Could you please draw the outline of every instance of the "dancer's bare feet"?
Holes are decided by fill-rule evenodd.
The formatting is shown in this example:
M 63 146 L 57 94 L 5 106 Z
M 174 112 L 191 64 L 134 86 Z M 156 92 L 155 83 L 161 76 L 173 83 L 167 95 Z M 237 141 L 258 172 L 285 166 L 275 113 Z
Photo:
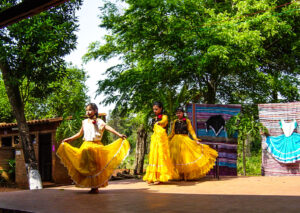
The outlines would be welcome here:
M 156 181 L 152 184 L 157 185 L 161 184 L 161 182 L 157 181 Z
M 91 188 L 91 190 L 87 193 L 92 194 L 98 194 L 99 192 L 98 188 Z

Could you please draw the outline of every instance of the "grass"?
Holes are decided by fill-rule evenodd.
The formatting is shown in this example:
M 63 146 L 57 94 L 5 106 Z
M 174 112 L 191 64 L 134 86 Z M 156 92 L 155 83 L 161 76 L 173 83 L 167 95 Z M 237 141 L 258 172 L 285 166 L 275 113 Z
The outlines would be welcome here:
M 252 156 L 250 157 L 246 157 L 246 176 L 260 176 L 261 174 L 261 152 L 257 152 L 259 153 L 252 154 Z M 239 156 L 238 159 L 237 164 L 238 174 L 244 175 L 243 174 L 243 167 L 242 156 Z

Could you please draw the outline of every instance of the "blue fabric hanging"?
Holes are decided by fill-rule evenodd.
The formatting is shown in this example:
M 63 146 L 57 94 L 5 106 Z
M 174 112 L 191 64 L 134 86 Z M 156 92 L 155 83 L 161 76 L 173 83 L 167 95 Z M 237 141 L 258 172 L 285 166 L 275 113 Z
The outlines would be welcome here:
M 294 131 L 297 126 L 297 122 L 295 120 L 289 123 L 286 123 L 283 119 L 279 122 L 284 134 L 277 136 L 269 136 L 266 138 L 266 142 L 268 146 L 268 150 L 276 160 L 282 163 L 294 163 L 298 161 L 300 161 L 300 134 L 299 134 L 295 132 Z

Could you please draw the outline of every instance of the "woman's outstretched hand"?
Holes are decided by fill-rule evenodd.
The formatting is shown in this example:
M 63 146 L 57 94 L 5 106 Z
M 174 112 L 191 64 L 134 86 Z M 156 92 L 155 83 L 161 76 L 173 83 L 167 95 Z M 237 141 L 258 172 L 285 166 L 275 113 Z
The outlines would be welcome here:
M 69 138 L 67 138 L 62 141 L 63 143 L 66 142 L 67 143 L 73 141 Z
M 124 140 L 128 137 L 127 136 L 122 134 L 120 136 L 118 136 Z

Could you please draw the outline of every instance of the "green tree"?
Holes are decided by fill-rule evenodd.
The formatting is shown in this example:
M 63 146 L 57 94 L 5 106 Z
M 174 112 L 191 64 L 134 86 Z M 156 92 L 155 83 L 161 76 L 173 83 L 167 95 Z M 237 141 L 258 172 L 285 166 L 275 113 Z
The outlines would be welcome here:
M 33 17 L 24 20 L 0 30 L 0 69 L 9 100 L 11 106 L 18 125 L 20 137 L 22 143 L 29 184 L 30 189 L 37 188 L 41 188 L 40 176 L 38 170 L 37 163 L 32 144 L 29 137 L 29 132 L 25 117 L 24 108 L 24 102 L 21 92 L 21 88 L 24 82 L 29 82 L 34 85 L 33 90 L 30 92 L 32 96 L 42 97 L 50 93 L 53 88 L 49 87 L 50 83 L 63 77 L 65 73 L 65 65 L 63 57 L 71 52 L 75 48 L 76 38 L 75 32 L 78 28 L 77 19 L 74 13 L 81 6 L 81 0 L 74 0 L 66 3 L 61 6 L 54 8 Z M 16 4 L 20 1 L 14 0 L 2 2 L 0 6 L 0 11 Z
M 154 100 L 160 100 L 164 103 L 167 113 L 171 119 L 177 106 L 188 102 L 213 103 L 256 103 L 300 100 L 299 87 L 300 82 L 299 73 L 299 5 L 298 1 L 269 0 L 265 1 L 247 0 L 218 1 L 212 0 L 205 1 L 201 0 L 144 0 L 138 1 L 126 0 L 122 8 L 110 1 L 105 3 L 101 10 L 100 18 L 102 22 L 101 27 L 107 29 L 110 33 L 104 36 L 105 43 L 95 42 L 91 44 L 85 60 L 95 59 L 104 61 L 117 56 L 122 59 L 122 64 L 109 68 L 106 72 L 107 78 L 98 82 L 99 89 L 97 93 L 106 95 L 104 103 L 108 104 L 114 103 L 123 110 L 129 112 L 144 112 L 149 115 Z M 255 123 L 251 117 L 241 117 L 246 129 Z
M 84 70 L 73 67 L 70 67 L 66 69 L 64 76 L 56 81 L 49 83 L 48 87 L 52 88 L 52 92 L 48 95 L 43 97 L 36 97 L 30 96 L 30 90 L 31 92 L 30 85 L 28 91 L 25 92 L 29 94 L 26 100 L 25 107 L 25 111 L 26 119 L 39 119 L 46 118 L 61 117 L 76 116 L 76 114 L 83 116 L 85 113 L 85 106 L 89 100 L 89 97 L 85 94 L 87 93 L 86 80 L 86 74 Z
M 179 91 L 185 84 L 190 94 L 190 99 L 196 102 L 213 103 L 226 103 L 241 102 L 246 103 L 269 102 L 279 97 L 286 101 L 299 100 L 299 72 L 297 68 L 299 60 L 299 24 L 298 2 L 291 1 L 284 5 L 285 1 L 270 0 L 266 1 L 258 1 L 248 0 L 240 1 L 190 0 L 186 1 L 176 0 L 150 0 L 137 1 L 127 0 L 125 9 L 120 9 L 117 4 L 107 2 L 101 9 L 101 27 L 105 28 L 112 33 L 105 35 L 105 43 L 95 42 L 91 44 L 85 59 L 89 60 L 94 59 L 107 60 L 118 55 L 122 60 L 122 64 L 107 69 L 107 79 L 99 81 L 99 92 L 107 95 L 106 103 L 116 102 L 125 108 L 136 108 L 149 105 L 159 92 L 164 93 L 166 88 L 172 92 Z
M 26 100 L 24 100 L 25 108 L 25 114 L 26 120 L 39 119 L 58 117 L 63 117 L 64 119 L 62 123 L 57 130 L 57 142 L 76 133 L 80 128 L 82 119 L 85 113 L 85 105 L 89 102 L 89 98 L 86 94 L 87 92 L 87 88 L 85 84 L 86 80 L 86 74 L 84 70 L 73 67 L 66 68 L 65 76 L 57 81 L 50 83 L 49 87 L 53 87 L 53 91 L 45 97 L 34 97 L 30 96 L 30 92 L 32 89 L 30 83 L 28 85 L 24 83 L 21 89 L 22 97 L 26 96 Z M 0 104 L 0 122 L 15 122 L 11 108 L 9 105 L 9 101 L 5 90 L 3 80 L 0 78 L 0 93 L 4 95 L 0 97 L 1 106 Z M 76 143 L 80 144 L 79 139 Z M 71 115 L 73 119 L 69 119 Z
M 256 107 L 243 105 L 243 111 L 237 115 L 232 117 L 226 124 L 226 130 L 230 138 L 233 134 L 237 132 L 238 134 L 238 153 L 242 153 L 243 175 L 246 175 L 246 146 L 251 146 L 251 143 L 254 148 L 260 147 L 261 143 L 261 135 L 262 133 L 266 133 L 268 132 L 267 128 L 262 125 L 258 120 L 257 113 L 252 113 L 258 108 Z
M 63 117 L 63 121 L 57 129 L 56 140 L 60 141 L 77 133 L 81 127 L 83 118 L 85 114 L 85 106 L 89 101 L 89 97 L 85 94 L 87 94 L 86 80 L 86 74 L 84 70 L 72 67 L 66 69 L 66 72 L 63 78 L 49 84 L 48 86 L 53 88 L 53 92 L 45 97 L 39 98 L 30 96 L 30 92 L 25 105 L 25 111 L 26 119 L 38 119 L 58 117 Z M 83 140 L 79 139 L 73 142 L 73 146 L 80 146 L 82 141 Z
M 128 113 L 128 112 L 124 114 L 124 112 L 120 107 L 115 109 L 111 112 L 108 120 L 108 124 L 118 131 L 124 133 L 127 137 L 127 138 L 130 143 L 131 147 L 136 147 L 131 150 L 130 156 L 127 160 L 127 165 L 129 160 L 129 166 L 133 166 L 134 172 L 136 174 L 143 174 L 144 157 L 147 151 L 147 144 L 149 137 L 148 133 L 150 128 L 149 121 L 149 116 L 146 112 L 132 113 Z M 131 154 L 135 152 L 135 157 Z M 134 160 L 134 166 L 133 163 L 133 158 Z M 112 140 L 112 138 L 109 139 Z
M 12 122 L 14 118 L 13 115 L 13 111 L 12 113 L 11 107 L 7 107 L 9 106 L 9 101 L 6 92 L 3 80 L 2 81 L 2 77 L 0 74 L 0 123 L 4 122 L 9 123 L 7 122 Z

